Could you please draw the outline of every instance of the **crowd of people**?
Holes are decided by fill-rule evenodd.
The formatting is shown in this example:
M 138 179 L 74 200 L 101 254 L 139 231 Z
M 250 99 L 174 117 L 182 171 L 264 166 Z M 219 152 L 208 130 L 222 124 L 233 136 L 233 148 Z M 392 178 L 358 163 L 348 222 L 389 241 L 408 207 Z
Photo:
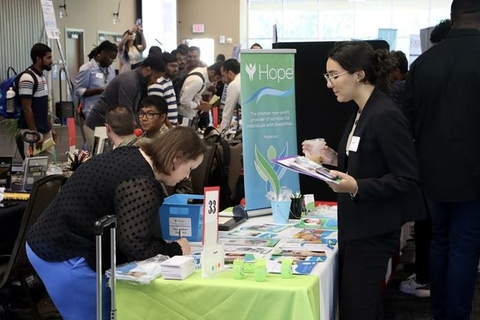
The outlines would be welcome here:
M 442 21 L 431 34 L 432 46 L 409 67 L 405 53 L 400 51 L 374 50 L 367 42 L 353 41 L 338 43 L 327 56 L 325 81 L 340 103 L 354 101 L 358 109 L 346 125 L 338 147 L 325 146 L 315 152 L 307 143 L 302 146 L 306 153 L 323 154 L 323 163 L 338 168 L 330 172 L 339 178 L 337 183 L 327 183 L 338 194 L 339 256 L 339 319 L 379 319 L 382 313 L 380 285 L 384 278 L 389 258 L 395 253 L 403 223 L 416 220 L 415 235 L 417 254 L 412 276 L 400 284 L 400 291 L 420 297 L 431 297 L 434 319 L 470 319 L 480 253 L 480 166 L 477 159 L 480 136 L 475 120 L 480 119 L 479 99 L 475 89 L 480 86 L 480 72 L 475 63 L 480 53 L 480 0 L 453 0 L 451 7 L 451 19 Z M 170 53 L 152 46 L 146 59 L 141 58 L 146 46 L 142 28 L 136 25 L 126 31 L 119 45 L 105 41 L 91 51 L 88 62 L 81 67 L 75 82 L 75 94 L 80 98 L 87 143 L 92 147 L 94 127 L 104 126 L 115 150 L 95 157 L 81 166 L 67 182 L 58 196 L 29 231 L 27 237 L 28 257 L 63 316 L 90 318 L 95 315 L 95 249 L 93 223 L 107 212 L 116 214 L 118 221 L 118 262 L 146 259 L 160 253 L 171 256 L 190 253 L 189 243 L 184 238 L 169 243 L 156 233 L 158 209 L 167 193 L 166 187 L 173 187 L 188 179 L 191 171 L 202 162 L 206 147 L 195 130 L 210 113 L 212 106 L 205 95 L 226 91 L 220 128 L 228 131 L 234 116 L 240 117 L 240 63 L 235 59 L 226 59 L 220 55 L 215 63 L 209 66 L 202 62 L 200 47 L 181 45 Z M 18 79 L 22 113 L 17 125 L 21 129 L 40 133 L 37 148 L 46 139 L 56 135 L 47 115 L 47 84 L 43 73 L 52 67 L 52 50 L 44 44 L 36 44 L 31 49 L 32 66 Z M 121 72 L 116 76 L 111 64 L 118 56 L 121 61 Z M 135 135 L 135 127 L 142 128 L 142 135 Z M 251 49 L 262 49 L 257 43 Z
M 196 131 L 200 119 L 212 109 L 205 94 L 214 93 L 219 82 L 232 83 L 240 72 L 238 60 L 221 58 L 210 67 L 200 60 L 200 47 L 181 45 L 170 53 L 155 46 L 150 48 L 148 56 L 142 59 L 146 44 L 142 28 L 136 25 L 125 32 L 119 45 L 104 40 L 88 54 L 89 61 L 81 66 L 75 80 L 74 91 L 80 102 L 77 110 L 82 120 L 87 144 L 91 150 L 94 144 L 94 131 L 96 127 L 104 127 L 114 149 L 94 157 L 78 168 L 49 207 L 28 232 L 26 248 L 29 260 L 41 278 L 51 298 L 64 318 L 93 318 L 96 312 L 95 287 L 95 239 L 93 233 L 93 223 L 107 213 L 115 213 L 118 222 L 117 259 L 118 263 L 145 259 L 158 254 L 172 255 L 190 254 L 190 246 L 185 237 L 173 242 L 163 240 L 159 232 L 158 209 L 166 196 L 173 192 L 191 192 L 190 172 L 202 162 L 206 147 Z M 31 48 L 32 65 L 19 78 L 19 93 L 23 108 L 17 125 L 21 130 L 37 132 L 39 137 L 35 147 L 40 149 L 44 140 L 57 137 L 48 112 L 48 89 L 44 71 L 50 71 L 53 62 L 51 47 L 38 43 Z M 235 94 L 228 97 L 228 105 L 239 109 L 239 80 L 230 90 Z M 105 317 L 109 310 L 109 290 L 104 290 Z M 121 63 L 119 73 L 113 69 L 112 64 L 118 57 Z M 225 116 L 221 124 L 228 129 Z M 233 110 L 224 113 L 231 118 Z M 207 116 L 206 126 L 212 121 Z

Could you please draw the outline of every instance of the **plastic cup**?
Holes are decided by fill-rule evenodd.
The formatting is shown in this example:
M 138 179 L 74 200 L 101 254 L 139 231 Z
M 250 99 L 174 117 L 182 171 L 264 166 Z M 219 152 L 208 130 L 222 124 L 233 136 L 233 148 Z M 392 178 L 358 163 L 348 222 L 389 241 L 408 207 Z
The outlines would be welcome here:
M 291 200 L 288 200 L 284 201 L 271 201 L 272 214 L 273 216 L 274 223 L 280 224 L 284 224 L 288 223 L 289 219 Z
M 324 138 L 315 138 L 317 139 L 313 139 L 305 140 L 303 143 L 304 152 L 306 157 L 311 160 L 317 163 L 323 163 L 324 149 L 326 145 L 326 142 Z

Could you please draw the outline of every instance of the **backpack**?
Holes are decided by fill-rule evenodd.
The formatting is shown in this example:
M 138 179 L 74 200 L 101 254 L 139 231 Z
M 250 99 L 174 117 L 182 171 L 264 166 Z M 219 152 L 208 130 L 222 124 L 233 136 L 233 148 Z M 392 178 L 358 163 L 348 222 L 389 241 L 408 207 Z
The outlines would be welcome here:
M 226 208 L 231 206 L 231 198 L 232 194 L 230 189 L 228 175 L 229 177 L 229 168 L 231 156 L 230 151 L 230 146 L 227 140 L 225 140 L 223 135 L 216 129 L 212 127 L 205 128 L 204 139 L 207 144 L 217 144 L 217 151 L 215 155 L 208 183 L 208 186 L 220 186 L 220 210 L 224 210 Z
M 21 113 L 21 104 L 18 89 L 19 82 L 21 77 L 24 73 L 29 73 L 32 77 L 34 81 L 33 92 L 37 91 L 38 85 L 38 81 L 36 76 L 33 72 L 27 69 L 18 75 L 13 67 L 9 67 L 7 70 L 7 79 L 3 81 L 0 85 L 0 116 L 6 118 L 19 118 Z M 15 103 L 15 113 L 7 112 L 7 91 L 11 88 L 14 90 L 16 95 L 14 99 Z M 10 77 L 10 71 L 12 71 L 14 75 Z
M 188 77 L 192 75 L 196 75 L 200 77 L 202 80 L 203 84 L 205 84 L 205 79 L 202 73 L 198 72 L 194 72 L 190 73 L 185 76 L 179 76 L 173 79 L 172 78 L 172 82 L 177 99 L 177 103 L 179 103 L 180 99 L 180 92 L 183 85 L 185 81 Z M 203 85 L 202 87 L 198 93 L 202 91 L 203 89 Z

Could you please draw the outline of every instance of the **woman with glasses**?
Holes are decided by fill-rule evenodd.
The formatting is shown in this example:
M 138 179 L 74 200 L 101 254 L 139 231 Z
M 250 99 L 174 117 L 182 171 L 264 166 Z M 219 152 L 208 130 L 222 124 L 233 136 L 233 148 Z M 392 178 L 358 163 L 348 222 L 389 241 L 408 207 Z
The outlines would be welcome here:
M 161 141 L 157 140 L 146 141 L 138 147 L 128 146 L 117 148 L 111 152 L 96 156 L 79 167 L 62 188 L 60 192 L 28 232 L 26 249 L 29 260 L 44 283 L 50 296 L 64 319 L 95 319 L 96 309 L 96 259 L 94 222 L 107 214 L 115 214 L 117 219 L 117 264 L 146 259 L 161 254 L 170 256 L 191 254 L 190 244 L 184 237 L 174 241 L 166 241 L 160 237 L 159 208 L 165 199 L 161 183 L 171 187 L 189 177 L 191 172 L 202 162 L 206 147 L 193 128 L 177 127 L 163 134 Z M 105 287 L 103 301 L 104 319 L 107 319 L 110 308 L 109 290 Z M 110 266 L 108 253 L 104 258 L 103 266 Z M 130 117 L 133 125 L 133 115 L 130 111 Z M 107 245 L 103 252 L 109 252 Z
M 75 82 L 75 95 L 80 99 L 81 107 L 81 111 L 80 113 L 85 120 L 93 107 L 108 84 L 115 76 L 115 70 L 111 65 L 116 58 L 118 50 L 117 45 L 108 41 L 103 41 L 101 44 L 93 49 L 88 56 L 90 61 L 81 66 L 77 75 Z
M 401 228 L 404 222 L 418 219 L 424 214 L 419 186 L 419 177 L 418 166 L 412 137 L 407 120 L 386 92 L 389 88 L 388 73 L 396 62 L 387 50 L 373 50 L 371 46 L 365 42 L 345 42 L 335 46 L 329 55 L 326 65 L 326 83 L 336 96 L 338 102 L 354 101 L 358 109 L 348 122 L 338 148 L 338 153 L 326 146 L 321 146 L 322 150 L 311 150 L 311 144 L 304 142 L 303 147 L 306 154 L 323 154 L 323 163 L 338 167 L 338 171 L 330 171 L 341 179 L 327 184 L 338 194 L 339 259 L 339 316 L 341 320 L 356 319 L 374 320 L 382 318 L 380 289 L 385 280 L 388 261 L 394 255 L 399 243 Z

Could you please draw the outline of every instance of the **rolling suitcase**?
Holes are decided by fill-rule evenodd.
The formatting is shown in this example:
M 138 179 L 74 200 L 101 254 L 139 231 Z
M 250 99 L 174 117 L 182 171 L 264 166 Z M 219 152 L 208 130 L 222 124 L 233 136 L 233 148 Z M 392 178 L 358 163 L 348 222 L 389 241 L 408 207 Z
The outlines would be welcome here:
M 96 278 L 97 282 L 96 286 L 97 314 L 97 320 L 102 320 L 102 244 L 102 238 L 104 229 L 108 227 L 110 228 L 111 244 L 110 252 L 111 260 L 111 276 L 109 281 L 111 293 L 111 299 L 110 320 L 116 320 L 116 314 L 115 292 L 116 286 L 115 278 L 116 270 L 116 242 L 115 233 L 117 224 L 116 215 L 106 215 L 95 222 L 96 248 L 96 267 L 97 273 Z

